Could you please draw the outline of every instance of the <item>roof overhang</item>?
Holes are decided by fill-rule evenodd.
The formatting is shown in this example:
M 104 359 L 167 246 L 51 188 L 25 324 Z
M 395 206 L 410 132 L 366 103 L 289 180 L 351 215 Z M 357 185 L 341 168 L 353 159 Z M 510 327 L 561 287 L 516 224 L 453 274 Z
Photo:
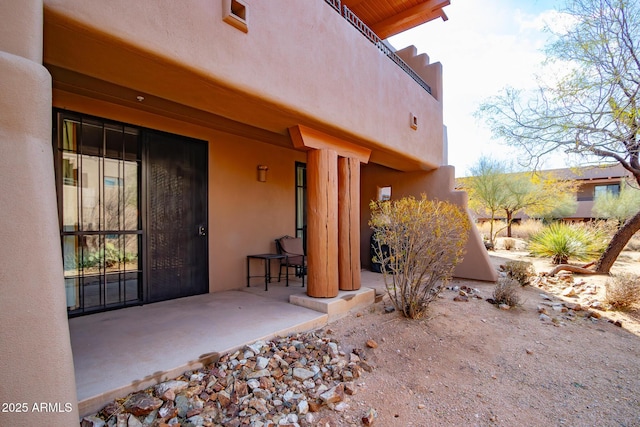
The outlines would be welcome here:
M 443 9 L 450 4 L 450 0 L 342 0 L 342 4 L 346 6 L 351 10 L 373 31 L 382 39 L 387 38 L 435 19 L 440 18 L 446 21 L 448 18 Z

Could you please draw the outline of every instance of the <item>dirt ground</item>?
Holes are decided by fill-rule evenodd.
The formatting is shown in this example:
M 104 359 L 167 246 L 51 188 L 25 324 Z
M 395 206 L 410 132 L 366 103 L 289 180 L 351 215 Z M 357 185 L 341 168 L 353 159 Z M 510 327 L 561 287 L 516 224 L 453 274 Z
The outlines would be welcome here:
M 353 314 L 327 327 L 345 352 L 360 348 L 375 369 L 356 380 L 357 394 L 348 397 L 348 408 L 342 412 L 324 411 L 317 415 L 316 424 L 324 426 L 363 426 L 362 418 L 373 409 L 377 414 L 373 426 L 640 426 L 640 317 L 638 312 L 627 313 L 593 310 L 602 316 L 598 319 L 576 311 L 573 317 L 551 308 L 547 295 L 554 301 L 582 302 L 586 299 L 601 298 L 607 276 L 574 276 L 572 280 L 581 289 L 589 288 L 588 294 L 562 298 L 561 292 L 566 283 L 544 287 L 528 286 L 521 289 L 522 306 L 504 311 L 484 300 L 493 294 L 494 285 L 480 282 L 455 280 L 452 286 L 466 286 L 476 289 L 481 297 L 458 303 L 452 299 L 459 293 L 446 289 L 430 307 L 427 317 L 417 321 L 404 319 L 397 312 L 385 313 L 385 306 L 391 305 L 387 297 L 366 310 Z M 490 254 L 496 266 L 510 259 L 526 259 L 534 262 L 536 272 L 549 271 L 552 267 L 548 261 L 528 258 L 524 252 L 496 251 Z M 640 271 L 637 254 L 624 253 L 611 271 Z M 540 319 L 539 308 L 545 308 L 552 321 Z M 367 347 L 367 340 L 375 341 L 377 348 Z M 611 322 L 618 320 L 621 327 Z

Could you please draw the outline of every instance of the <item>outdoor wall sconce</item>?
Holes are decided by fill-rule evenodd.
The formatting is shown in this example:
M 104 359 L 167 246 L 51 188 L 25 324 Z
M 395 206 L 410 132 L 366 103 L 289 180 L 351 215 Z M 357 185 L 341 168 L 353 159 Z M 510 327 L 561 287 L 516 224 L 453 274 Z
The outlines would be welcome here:
M 261 182 L 266 182 L 267 180 L 267 176 L 268 166 L 264 165 L 259 165 L 257 166 L 258 176 L 258 181 Z

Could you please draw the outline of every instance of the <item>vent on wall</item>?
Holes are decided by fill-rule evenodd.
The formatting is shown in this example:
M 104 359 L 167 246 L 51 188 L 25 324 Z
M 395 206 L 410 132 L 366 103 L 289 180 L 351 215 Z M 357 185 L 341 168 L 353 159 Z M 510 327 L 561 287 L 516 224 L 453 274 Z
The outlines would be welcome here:
M 248 32 L 247 20 L 248 11 L 246 3 L 242 0 L 223 0 L 222 4 L 223 6 L 222 17 L 223 15 L 223 21 L 231 25 L 244 32 Z
M 415 130 L 417 130 L 418 126 L 418 118 L 412 113 L 410 113 L 410 127 Z

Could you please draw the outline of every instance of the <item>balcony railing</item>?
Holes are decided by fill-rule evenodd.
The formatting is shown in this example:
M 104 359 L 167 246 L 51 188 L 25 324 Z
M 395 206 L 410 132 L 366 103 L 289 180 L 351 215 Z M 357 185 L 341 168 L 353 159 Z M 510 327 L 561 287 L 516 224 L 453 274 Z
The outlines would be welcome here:
M 328 4 L 357 29 L 382 52 L 402 69 L 424 89 L 430 94 L 432 94 L 431 87 L 408 65 L 392 50 L 363 22 L 346 6 L 341 6 L 340 0 L 325 0 Z

